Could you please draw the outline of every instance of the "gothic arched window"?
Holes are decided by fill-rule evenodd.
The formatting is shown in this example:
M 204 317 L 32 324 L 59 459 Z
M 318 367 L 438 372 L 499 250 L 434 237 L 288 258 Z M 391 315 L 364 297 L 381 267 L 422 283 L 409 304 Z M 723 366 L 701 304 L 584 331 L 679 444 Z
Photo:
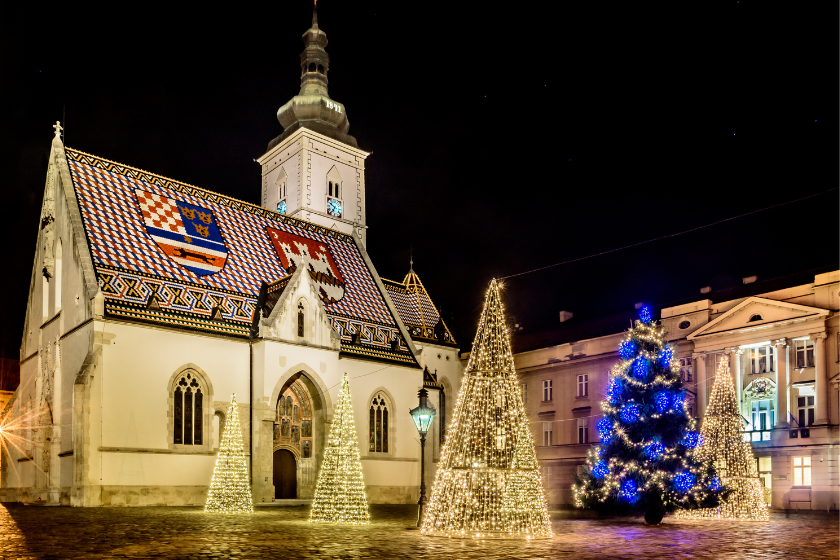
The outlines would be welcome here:
M 205 390 L 192 370 L 188 370 L 176 379 L 174 389 L 172 393 L 174 402 L 173 443 L 181 445 L 204 445 L 204 402 Z
M 377 394 L 372 400 L 369 413 L 369 451 L 387 453 L 388 448 L 389 413 L 388 407 L 386 402 L 381 394 Z

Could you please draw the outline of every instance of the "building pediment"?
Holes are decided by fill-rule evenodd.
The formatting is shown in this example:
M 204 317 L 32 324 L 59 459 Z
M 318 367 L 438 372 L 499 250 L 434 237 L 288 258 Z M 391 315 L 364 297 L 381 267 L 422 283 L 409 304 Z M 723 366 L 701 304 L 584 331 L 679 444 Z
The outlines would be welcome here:
M 718 335 L 749 332 L 762 330 L 785 324 L 805 321 L 814 318 L 827 316 L 830 311 L 814 307 L 757 297 L 750 297 L 688 336 L 689 341 Z

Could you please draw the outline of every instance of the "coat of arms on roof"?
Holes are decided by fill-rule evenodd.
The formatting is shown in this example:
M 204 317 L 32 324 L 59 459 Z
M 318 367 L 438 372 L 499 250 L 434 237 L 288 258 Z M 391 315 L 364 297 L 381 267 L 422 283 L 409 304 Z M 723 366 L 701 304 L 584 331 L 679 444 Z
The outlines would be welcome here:
M 329 248 L 326 244 L 291 233 L 268 227 L 267 231 L 270 239 L 283 267 L 289 274 L 293 274 L 299 266 L 303 265 L 307 267 L 310 276 L 317 287 L 322 301 L 326 304 L 335 304 L 344 297 L 345 289 L 345 282 Z
M 194 273 L 202 276 L 219 272 L 225 265 L 228 252 L 211 210 L 182 201 L 177 201 L 164 196 L 137 189 L 135 191 L 147 232 L 165 254 L 180 265 Z

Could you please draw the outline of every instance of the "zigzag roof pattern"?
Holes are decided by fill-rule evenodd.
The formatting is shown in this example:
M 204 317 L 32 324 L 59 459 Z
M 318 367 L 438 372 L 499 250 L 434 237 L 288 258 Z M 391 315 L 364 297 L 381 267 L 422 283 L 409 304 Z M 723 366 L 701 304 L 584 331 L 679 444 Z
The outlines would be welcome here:
M 144 171 L 67 148 L 65 151 L 87 238 L 108 315 L 239 337 L 248 337 L 262 282 L 275 283 L 289 276 L 303 262 L 321 289 L 321 296 L 334 329 L 341 335 L 342 352 L 418 366 L 386 299 L 362 251 L 352 236 Z
M 384 285 L 402 321 L 406 326 L 412 339 L 419 340 L 457 347 L 455 340 L 430 298 L 425 288 L 416 273 L 411 269 L 402 282 L 382 279 Z

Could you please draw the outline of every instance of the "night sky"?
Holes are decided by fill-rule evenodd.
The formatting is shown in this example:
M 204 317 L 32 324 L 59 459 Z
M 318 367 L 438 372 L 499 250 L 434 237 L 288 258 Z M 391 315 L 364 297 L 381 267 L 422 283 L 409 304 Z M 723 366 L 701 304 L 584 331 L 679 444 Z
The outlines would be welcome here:
M 648 5 L 587 2 L 486 3 L 344 2 L 321 0 L 318 21 L 328 37 L 330 96 L 344 104 L 360 148 L 373 152 L 366 164 L 369 253 L 381 277 L 401 280 L 408 269 L 410 246 L 414 247 L 414 267 L 465 350 L 469 347 L 488 280 L 670 234 L 831 189 L 838 186 L 838 105 L 837 4 L 739 1 Z M 146 4 L 83 6 L 73 3 L 7 3 L 0 18 L 0 156 L 4 213 L 0 233 L 6 241 L 0 329 L 3 356 L 18 357 L 53 125 L 66 112 L 66 146 L 259 204 L 260 168 L 254 161 L 281 130 L 275 111 L 299 91 L 300 37 L 310 24 L 311 4 L 290 0 L 263 4 L 196 4 L 188 11 Z M 700 288 L 727 289 L 751 274 L 762 280 L 838 266 L 838 190 L 685 235 L 511 279 L 505 285 L 509 311 L 528 332 L 558 325 L 558 310 L 572 310 L 576 322 L 629 309 L 640 300 L 659 306 L 701 297 Z

